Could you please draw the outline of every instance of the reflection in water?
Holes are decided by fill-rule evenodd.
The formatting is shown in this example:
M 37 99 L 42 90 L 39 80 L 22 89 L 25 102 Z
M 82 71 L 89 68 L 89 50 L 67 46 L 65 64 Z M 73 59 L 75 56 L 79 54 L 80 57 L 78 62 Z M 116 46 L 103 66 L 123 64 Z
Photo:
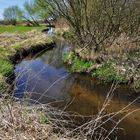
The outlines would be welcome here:
M 63 54 L 70 49 L 71 45 L 66 42 L 61 41 L 57 41 L 57 46 L 53 49 L 46 52 L 40 56 L 36 58 L 29 60 L 28 58 L 24 60 L 16 66 L 15 74 L 16 72 L 16 86 L 17 88 L 15 97 L 22 98 L 28 96 L 33 104 L 38 102 L 45 103 L 52 103 L 52 105 L 59 107 L 64 107 L 67 103 L 67 111 L 74 111 L 84 115 L 96 114 L 99 109 L 103 103 L 107 93 L 112 85 L 100 85 L 96 80 L 89 77 L 88 75 L 84 74 L 78 75 L 80 74 L 69 74 L 66 68 L 61 60 Z M 139 135 L 140 128 L 140 112 L 137 112 L 126 118 L 121 125 L 123 127 L 126 129 L 126 135 L 119 135 L 119 139 L 124 140 L 129 138 L 129 140 L 133 139 L 134 140 L 140 140 L 140 133 Z M 136 98 L 134 94 L 126 88 L 124 86 L 123 88 L 119 88 L 115 91 L 113 100 L 107 108 L 107 112 L 115 112 L 125 107 L 128 103 Z M 134 106 L 129 107 L 129 110 L 138 109 L 139 107 L 140 101 L 137 101 Z

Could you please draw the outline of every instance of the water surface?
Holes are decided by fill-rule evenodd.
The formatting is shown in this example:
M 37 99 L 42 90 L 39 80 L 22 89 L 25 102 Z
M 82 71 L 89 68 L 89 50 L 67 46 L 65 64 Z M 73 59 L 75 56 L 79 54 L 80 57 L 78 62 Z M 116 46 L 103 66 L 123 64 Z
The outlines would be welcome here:
M 38 57 L 29 57 L 25 59 L 19 64 L 17 65 L 15 70 L 16 76 L 16 97 L 23 99 L 27 96 L 31 103 L 42 103 L 44 104 L 49 103 L 56 107 L 63 108 L 66 106 L 66 111 L 72 111 L 77 112 L 83 115 L 88 115 L 97 114 L 98 110 L 102 105 L 107 94 L 110 89 L 111 85 L 105 85 L 101 84 L 98 80 L 92 78 L 88 75 L 84 74 L 69 74 L 67 67 L 63 64 L 62 59 L 62 55 L 70 49 L 72 45 L 64 41 L 57 41 L 56 47 L 39 55 Z M 139 112 L 134 113 L 128 117 L 122 122 L 120 126 L 125 128 L 124 134 L 119 134 L 119 140 L 140 140 L 140 110 Z M 128 87 L 122 86 L 123 87 L 118 87 L 114 94 L 113 100 L 112 100 L 107 108 L 107 112 L 114 112 L 120 110 L 136 98 L 138 95 L 128 89 Z M 140 100 L 137 100 L 137 102 L 128 108 L 130 110 L 139 109 L 140 104 Z

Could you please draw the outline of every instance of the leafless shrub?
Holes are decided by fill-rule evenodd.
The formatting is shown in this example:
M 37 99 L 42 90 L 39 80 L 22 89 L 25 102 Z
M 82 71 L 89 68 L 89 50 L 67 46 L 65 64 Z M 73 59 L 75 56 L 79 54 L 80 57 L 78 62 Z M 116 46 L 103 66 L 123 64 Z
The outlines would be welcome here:
M 86 46 L 95 50 L 93 51 L 100 51 L 103 47 L 104 49 L 104 42 L 108 41 L 109 44 L 113 42 L 115 38 L 119 36 L 121 33 L 125 33 L 129 36 L 135 36 L 139 35 L 139 22 L 140 4 L 138 0 L 58 0 L 36 0 L 38 5 L 45 7 L 49 8 L 50 12 L 50 13 L 54 18 L 57 17 L 62 17 L 66 19 L 74 30 L 75 33 L 77 37 L 77 43 L 78 43 L 80 47 L 85 49 L 85 45 Z

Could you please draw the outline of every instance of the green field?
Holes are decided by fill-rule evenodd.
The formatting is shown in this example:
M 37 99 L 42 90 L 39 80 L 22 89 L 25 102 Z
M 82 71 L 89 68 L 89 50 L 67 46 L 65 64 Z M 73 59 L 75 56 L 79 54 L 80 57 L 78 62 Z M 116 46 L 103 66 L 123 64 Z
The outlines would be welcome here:
M 22 33 L 30 31 L 35 29 L 40 30 L 42 30 L 48 27 L 44 26 L 38 26 L 34 27 L 22 26 L 0 26 L 0 33 L 8 32 L 11 33 L 15 32 L 20 33 Z

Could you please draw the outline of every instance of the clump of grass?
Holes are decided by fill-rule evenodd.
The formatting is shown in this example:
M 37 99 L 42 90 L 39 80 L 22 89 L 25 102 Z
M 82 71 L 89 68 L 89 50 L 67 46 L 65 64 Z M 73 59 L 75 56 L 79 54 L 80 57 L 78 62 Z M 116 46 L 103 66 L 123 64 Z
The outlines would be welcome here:
M 127 76 L 116 71 L 114 67 L 113 68 L 113 63 L 106 63 L 97 69 L 93 71 L 92 70 L 92 75 L 93 77 L 97 77 L 105 81 L 109 82 L 113 81 L 122 82 L 127 82 L 128 81 Z
M 54 42 L 54 41 L 53 37 L 49 36 L 48 35 L 46 43 L 47 42 L 49 44 L 55 43 Z
M 40 115 L 40 123 L 45 124 L 47 124 L 49 121 L 46 115 L 42 113 L 42 115 Z
M 7 47 L 1 47 L 0 45 L 0 59 L 8 59 L 8 56 L 13 53 L 14 50 L 10 47 L 9 48 Z
M 74 59 L 74 62 L 72 66 L 72 70 L 73 72 L 75 71 L 82 72 L 86 72 L 92 65 L 93 67 L 93 62 L 91 61 L 87 61 L 80 59 L 77 57 Z
M 30 140 L 37 139 L 48 139 L 49 137 L 52 133 L 52 126 L 45 123 L 40 123 L 40 118 L 42 114 L 42 112 L 35 108 L 26 106 L 24 104 L 24 107 L 19 104 L 13 103 L 10 102 L 12 101 L 7 101 L 7 102 L 3 100 L 0 104 L 0 125 L 1 123 L 0 130 L 1 128 L 0 135 L 0 139 L 18 139 L 22 140 L 26 139 Z
M 65 53 L 62 57 L 63 62 L 65 63 L 69 63 L 73 61 L 75 57 L 75 56 L 74 52 L 68 52 L 70 53 Z
M 136 91 L 140 91 L 140 79 L 134 82 L 134 88 Z
M 6 84 L 3 76 L 0 74 L 0 93 L 2 91 L 6 88 Z
M 63 58 L 62 59 L 64 63 L 67 63 L 71 65 L 70 71 L 73 72 L 88 72 L 89 69 L 93 67 L 91 66 L 95 66 L 95 69 L 91 70 L 91 75 L 94 77 L 96 77 L 103 80 L 103 81 L 108 82 L 116 81 L 120 83 L 125 83 L 129 80 L 126 74 L 123 74 L 115 69 L 114 64 L 115 66 L 115 61 L 112 61 L 114 60 L 105 63 L 99 67 L 96 68 L 97 63 L 93 61 L 87 61 L 83 59 L 82 59 L 75 54 L 74 52 L 72 52 L 64 54 Z
M 2 75 L 7 77 L 12 74 L 13 70 L 13 66 L 9 61 L 1 59 L 0 62 L 0 74 L 2 74 Z
M 63 35 L 62 36 L 66 39 L 70 39 L 74 38 L 74 35 L 72 31 L 64 31 Z
M 58 36 L 62 36 L 62 32 L 58 30 L 58 31 L 55 32 L 55 34 L 58 38 Z
M 63 59 L 62 57 L 63 62 L 71 64 L 71 69 L 69 69 L 73 72 L 84 72 L 88 71 L 89 68 L 95 64 L 94 62 L 90 61 L 88 61 L 81 59 L 77 56 L 76 55 L 74 52 L 72 52 L 64 54 Z
M 22 47 L 20 44 L 16 44 L 14 46 L 10 46 L 12 47 L 10 48 L 19 49 Z

